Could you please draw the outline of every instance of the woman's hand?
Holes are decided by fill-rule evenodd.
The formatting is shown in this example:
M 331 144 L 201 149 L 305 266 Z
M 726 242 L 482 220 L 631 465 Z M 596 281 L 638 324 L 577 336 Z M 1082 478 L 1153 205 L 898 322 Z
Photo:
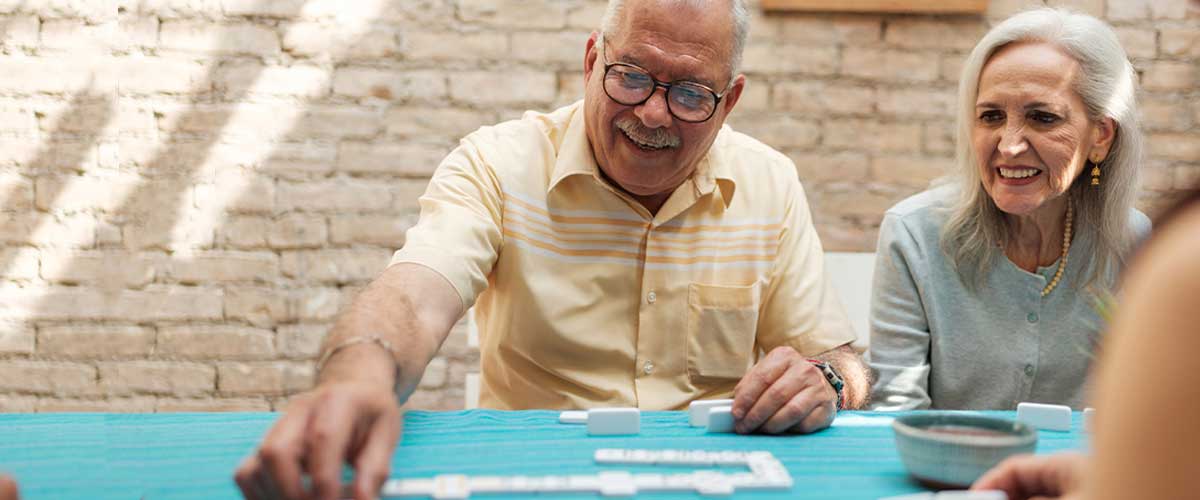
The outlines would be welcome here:
M 1072 452 L 1041 456 L 1035 455 L 1021 455 L 1009 458 L 986 473 L 972 485 L 971 490 L 1000 490 L 1005 492 L 1010 500 L 1045 499 L 1079 500 L 1082 494 L 1083 478 L 1087 456 Z

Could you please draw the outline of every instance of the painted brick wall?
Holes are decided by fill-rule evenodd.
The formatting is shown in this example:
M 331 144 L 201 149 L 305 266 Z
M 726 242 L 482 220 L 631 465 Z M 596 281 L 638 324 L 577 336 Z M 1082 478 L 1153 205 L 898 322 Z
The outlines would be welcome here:
M 605 8 L 601 0 L 44 0 L 32 2 L 0 1 L 0 375 L 0 411 L 85 411 L 269 410 L 311 383 L 315 350 L 337 311 L 382 268 L 416 217 L 416 200 L 440 158 L 468 131 L 534 109 L 550 109 L 580 98 L 583 43 Z M 991 23 L 1038 1 L 994 0 L 987 16 L 755 14 L 744 66 L 751 83 L 730 122 L 792 156 L 810 195 L 823 240 L 829 250 L 873 251 L 877 225 L 886 207 L 923 187 L 951 163 L 952 96 L 961 59 Z M 1144 121 L 1150 139 L 1143 206 L 1153 210 L 1165 193 L 1200 182 L 1200 14 L 1184 0 L 1053 0 L 1105 17 L 1115 25 L 1142 76 Z M 464 376 L 479 360 L 461 323 L 428 371 L 410 406 L 440 409 L 462 407 Z

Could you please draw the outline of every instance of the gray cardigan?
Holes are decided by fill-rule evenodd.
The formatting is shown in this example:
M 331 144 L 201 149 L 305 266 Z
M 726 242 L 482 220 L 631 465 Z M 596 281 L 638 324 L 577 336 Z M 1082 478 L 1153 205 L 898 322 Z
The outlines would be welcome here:
M 870 315 L 870 363 L 878 378 L 873 386 L 871 407 L 876 410 L 943 409 L 982 409 L 1011 410 L 1021 401 L 1061 404 L 1079 409 L 1085 406 L 1085 382 L 1103 324 L 1094 308 L 1094 295 L 1080 289 L 1089 262 L 1087 237 L 1077 237 L 1070 248 L 1067 268 L 1056 289 L 1043 299 L 1039 293 L 1052 277 L 1059 263 L 1038 269 L 1037 274 L 1021 270 L 1001 253 L 994 259 L 982 288 L 973 291 L 965 286 L 940 246 L 941 231 L 948 217 L 947 205 L 954 191 L 945 187 L 911 196 L 887 211 L 880 228 Z M 1133 210 L 1129 222 L 1139 239 L 1149 232 L 1150 222 L 1143 213 Z

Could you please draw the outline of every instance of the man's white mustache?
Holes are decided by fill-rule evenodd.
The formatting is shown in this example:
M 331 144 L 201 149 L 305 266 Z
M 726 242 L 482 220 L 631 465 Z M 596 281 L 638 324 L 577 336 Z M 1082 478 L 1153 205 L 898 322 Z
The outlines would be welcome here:
M 656 147 L 678 147 L 680 143 L 679 138 L 666 130 L 661 128 L 651 129 L 644 126 L 636 119 L 621 119 L 615 125 L 621 130 L 638 141 Z

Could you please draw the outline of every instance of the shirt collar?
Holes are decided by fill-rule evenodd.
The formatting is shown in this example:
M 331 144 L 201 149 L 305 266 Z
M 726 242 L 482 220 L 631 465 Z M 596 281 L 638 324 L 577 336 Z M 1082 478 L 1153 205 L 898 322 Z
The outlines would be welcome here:
M 586 133 L 585 114 L 582 100 L 572 105 L 573 109 L 563 134 L 563 140 L 558 152 L 550 182 L 547 191 L 551 191 L 564 179 L 574 175 L 587 174 L 599 179 L 599 169 L 595 161 Z
M 598 182 L 602 182 L 598 165 L 595 161 L 586 133 L 585 111 L 581 101 L 577 101 L 574 105 L 563 135 L 563 141 L 559 149 L 547 191 L 552 191 L 563 179 L 575 175 L 590 175 Z M 723 125 L 709 152 L 699 163 L 690 180 L 699 195 L 707 195 L 715 191 L 721 196 L 726 208 L 731 204 L 736 186 L 729 164 L 729 159 L 722 154 L 722 145 L 730 131 L 728 125 Z

